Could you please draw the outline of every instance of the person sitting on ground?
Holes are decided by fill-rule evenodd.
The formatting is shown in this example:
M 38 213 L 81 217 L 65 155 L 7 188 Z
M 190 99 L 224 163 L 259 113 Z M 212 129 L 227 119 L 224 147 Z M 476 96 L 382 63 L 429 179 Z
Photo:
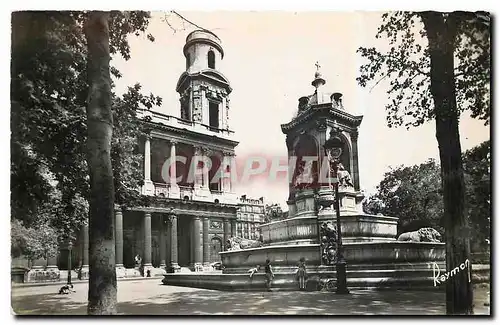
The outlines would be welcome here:
M 248 273 L 250 273 L 249 276 L 251 278 L 253 277 L 254 273 L 258 272 L 260 268 L 260 265 L 257 265 L 257 266 L 248 270 Z
M 73 289 L 73 285 L 72 284 L 66 285 L 62 286 L 59 291 L 59 294 L 68 294 L 74 292 L 72 289 Z

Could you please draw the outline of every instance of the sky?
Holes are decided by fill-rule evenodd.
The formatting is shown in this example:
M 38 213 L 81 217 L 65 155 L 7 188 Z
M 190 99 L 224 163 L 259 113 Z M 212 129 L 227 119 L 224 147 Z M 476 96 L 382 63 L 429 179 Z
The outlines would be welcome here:
M 315 63 L 319 61 L 323 77 L 326 81 L 324 92 L 342 92 L 345 110 L 354 115 L 364 115 L 359 131 L 359 163 L 361 188 L 368 193 L 374 192 L 376 186 L 390 166 L 419 164 L 430 158 L 438 159 L 438 149 L 433 122 L 408 130 L 404 128 L 391 129 L 386 126 L 385 111 L 387 83 L 382 82 L 372 89 L 359 87 L 355 79 L 359 74 L 359 67 L 364 61 L 356 51 L 361 46 L 388 47 L 382 40 L 375 40 L 376 29 L 380 23 L 380 12 L 301 12 L 215 11 L 211 12 L 179 11 L 183 16 L 200 26 L 214 32 L 221 40 L 225 55 L 218 68 L 230 81 L 233 91 L 230 95 L 230 128 L 235 131 L 235 139 L 240 142 L 236 149 L 236 156 L 261 155 L 286 157 L 286 143 L 280 125 L 290 121 L 297 109 L 298 97 L 312 94 L 314 90 L 311 84 L 316 70 Z M 186 37 L 194 28 L 174 15 L 154 11 L 148 30 L 155 38 L 155 42 L 149 42 L 145 36 L 130 37 L 131 58 L 128 62 L 116 56 L 112 62 L 123 74 L 123 78 L 116 81 L 116 93 L 123 93 L 127 87 L 139 82 L 147 93 L 151 92 L 163 98 L 162 107 L 155 109 L 165 114 L 180 116 L 179 95 L 174 89 L 178 79 L 185 68 L 185 60 L 182 50 Z M 284 208 L 288 193 L 288 186 L 285 180 L 271 182 L 261 179 L 248 183 L 237 185 L 235 192 L 257 198 L 264 196 L 267 202 L 280 203 Z M 462 117 L 460 127 L 462 149 L 466 150 L 490 138 L 490 129 L 482 121 L 474 120 L 465 113 Z

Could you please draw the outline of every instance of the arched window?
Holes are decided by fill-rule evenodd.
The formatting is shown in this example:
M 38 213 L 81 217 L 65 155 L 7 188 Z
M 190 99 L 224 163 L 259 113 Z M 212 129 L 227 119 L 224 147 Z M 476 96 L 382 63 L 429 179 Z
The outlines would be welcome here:
M 186 55 L 186 70 L 189 69 L 190 63 L 190 55 L 188 52 Z
M 211 49 L 208 53 L 208 67 L 212 69 L 215 69 L 215 55 L 213 51 Z

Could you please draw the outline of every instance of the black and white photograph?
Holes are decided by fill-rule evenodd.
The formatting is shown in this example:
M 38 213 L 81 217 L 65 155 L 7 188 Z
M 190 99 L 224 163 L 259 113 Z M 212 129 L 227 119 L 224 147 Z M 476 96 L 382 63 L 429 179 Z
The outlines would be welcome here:
M 396 6 L 375 10 L 314 9 L 306 10 L 202 9 L 124 10 L 115 2 L 116 10 L 72 9 L 10 10 L 10 96 L 10 111 L 3 117 L 11 148 L 3 160 L 10 160 L 10 174 L 3 183 L 11 201 L 4 206 L 11 223 L 4 225 L 6 239 L 10 237 L 10 311 L 15 316 L 127 315 L 132 316 L 334 316 L 397 315 L 426 316 L 478 315 L 491 317 L 492 231 L 491 79 L 493 11 L 478 3 L 474 10 L 438 10 L 434 8 L 396 11 Z

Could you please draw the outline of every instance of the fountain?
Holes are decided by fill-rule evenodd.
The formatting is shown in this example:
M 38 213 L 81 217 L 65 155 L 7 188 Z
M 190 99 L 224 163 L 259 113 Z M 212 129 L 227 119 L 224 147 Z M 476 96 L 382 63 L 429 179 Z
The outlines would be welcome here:
M 299 98 L 298 113 L 289 123 L 281 125 L 286 141 L 289 157 L 296 157 L 296 165 L 290 164 L 289 171 L 293 176 L 289 185 L 288 218 L 261 225 L 262 247 L 231 250 L 220 253 L 223 269 L 222 274 L 166 275 L 164 284 L 186 285 L 225 290 L 259 290 L 264 288 L 264 275 L 259 271 L 252 277 L 248 277 L 248 270 L 258 265 L 263 266 L 269 258 L 276 275 L 271 286 L 276 289 L 299 289 L 295 275 L 300 258 L 305 258 L 307 269 L 307 287 L 312 290 L 335 287 L 336 272 L 335 263 L 337 246 L 336 235 L 337 212 L 334 207 L 335 194 L 331 182 L 338 184 L 339 209 L 342 238 L 343 255 L 347 263 L 347 284 L 349 288 L 396 288 L 423 287 L 434 288 L 433 266 L 438 265 L 440 269 L 445 269 L 445 244 L 430 238 L 419 238 L 408 241 L 397 241 L 397 217 L 365 214 L 362 209 L 363 194 L 360 190 L 358 159 L 358 131 L 363 116 L 355 116 L 344 110 L 341 93 L 326 94 L 321 91 L 325 82 L 318 70 L 312 83 L 316 89 L 313 95 Z M 331 169 L 333 155 L 339 168 L 335 179 Z
M 445 268 L 445 245 L 432 238 L 420 238 L 415 241 L 397 241 L 397 217 L 365 214 L 362 209 L 363 194 L 359 187 L 358 150 L 358 131 L 363 116 L 355 116 L 344 110 L 341 93 L 326 94 L 321 91 L 325 82 L 318 70 L 312 83 L 316 89 L 313 95 L 299 98 L 298 114 L 288 123 L 281 126 L 283 132 L 287 136 L 286 140 L 289 157 L 296 157 L 297 163 L 289 169 L 293 174 L 289 187 L 288 218 L 261 225 L 263 241 L 262 247 L 220 253 L 225 274 L 243 274 L 254 265 L 264 265 L 266 259 L 270 259 L 276 273 L 273 288 L 296 288 L 295 272 L 300 258 L 306 259 L 309 287 L 321 287 L 321 283 L 335 282 L 336 276 L 335 272 L 336 238 L 328 235 L 328 228 L 333 233 L 337 222 L 332 185 L 324 176 L 330 176 L 332 157 L 338 160 L 339 171 L 337 175 L 343 254 L 347 262 L 347 282 L 349 288 L 396 287 L 433 287 L 433 265 L 437 264 L 441 269 Z M 251 284 L 243 278 L 241 283 L 236 282 L 232 285 L 244 288 Z

